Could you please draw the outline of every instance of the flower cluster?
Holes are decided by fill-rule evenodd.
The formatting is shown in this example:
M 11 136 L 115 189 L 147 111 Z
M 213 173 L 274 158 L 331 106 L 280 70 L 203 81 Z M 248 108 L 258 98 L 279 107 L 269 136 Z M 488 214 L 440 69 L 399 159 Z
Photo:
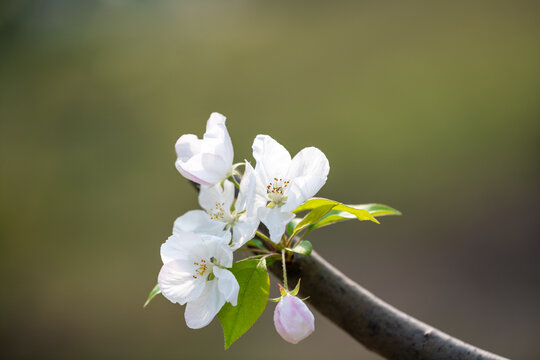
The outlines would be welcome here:
M 176 168 L 186 178 L 201 185 L 198 199 L 202 210 L 191 210 L 175 220 L 172 236 L 161 246 L 161 256 L 164 264 L 158 276 L 159 287 L 163 295 L 173 303 L 186 304 L 185 321 L 190 328 L 206 327 L 227 301 L 236 306 L 239 286 L 233 274 L 228 269 L 232 267 L 233 253 L 254 237 L 261 222 L 268 228 L 270 241 L 277 244 L 281 241 L 287 225 L 296 216 L 292 211 L 317 193 L 326 181 L 330 166 L 325 155 L 315 147 L 304 148 L 293 159 L 284 147 L 268 135 L 258 135 L 253 142 L 253 156 L 257 162 L 254 169 L 249 162 L 243 163 L 245 170 L 238 185 L 238 195 L 235 197 L 236 168 L 233 164 L 233 147 L 225 124 L 226 118 L 218 113 L 212 113 L 207 123 L 206 132 L 201 140 L 192 134 L 180 136 L 175 146 L 177 154 Z M 278 305 L 276 313 L 285 314 L 295 310 L 298 304 L 289 300 L 292 295 L 287 295 Z M 282 317 L 277 314 L 276 326 L 287 341 L 298 342 L 297 337 L 286 337 Z M 313 315 L 310 322 L 313 329 Z
M 185 306 L 185 320 L 188 327 L 195 329 L 207 326 L 217 314 L 223 327 L 227 347 L 252 326 L 264 309 L 268 300 L 269 282 L 266 261 L 281 261 L 284 275 L 280 298 L 272 300 L 278 302 L 273 316 L 277 332 L 288 342 L 296 344 L 314 331 L 314 317 L 303 301 L 297 297 L 299 285 L 292 291 L 287 290 L 286 260 L 292 258 L 293 253 L 307 255 L 311 254 L 311 243 L 303 238 L 311 230 L 337 222 L 353 218 L 377 222 L 373 216 L 395 214 L 399 212 L 382 205 L 346 205 L 328 199 L 312 198 L 326 182 L 329 171 L 329 163 L 324 153 L 314 147 L 306 147 L 293 157 L 281 144 L 268 135 L 256 135 L 252 146 L 255 168 L 248 162 L 233 164 L 234 153 L 232 143 L 225 124 L 226 118 L 218 113 L 212 113 L 207 122 L 206 131 L 202 139 L 192 134 L 182 135 L 175 144 L 177 156 L 176 169 L 187 179 L 199 185 L 198 199 L 201 209 L 188 211 L 174 222 L 172 234 L 161 247 L 162 267 L 158 276 L 158 284 L 151 293 L 148 302 L 159 293 L 172 302 Z M 234 262 L 233 253 L 240 249 L 250 251 L 254 256 Z M 311 211 L 302 219 L 296 219 L 296 212 Z

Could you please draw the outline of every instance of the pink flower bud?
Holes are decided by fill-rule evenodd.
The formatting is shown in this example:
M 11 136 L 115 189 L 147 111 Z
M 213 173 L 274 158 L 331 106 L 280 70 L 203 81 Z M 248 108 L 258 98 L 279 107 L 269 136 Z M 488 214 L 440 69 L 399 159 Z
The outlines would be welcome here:
M 314 330 L 314 316 L 302 300 L 290 294 L 287 294 L 281 298 L 274 312 L 274 323 L 277 331 L 283 339 L 290 343 L 295 344 L 299 342 L 311 334 Z

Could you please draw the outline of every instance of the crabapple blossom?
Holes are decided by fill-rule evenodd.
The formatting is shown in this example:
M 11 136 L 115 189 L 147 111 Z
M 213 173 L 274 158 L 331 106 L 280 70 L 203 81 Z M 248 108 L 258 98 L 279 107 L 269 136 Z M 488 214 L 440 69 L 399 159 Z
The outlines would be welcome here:
M 234 155 L 232 143 L 225 124 L 226 118 L 221 114 L 213 112 L 207 122 L 206 129 L 203 139 L 199 139 L 196 135 L 190 134 L 182 135 L 176 143 L 175 148 L 178 156 L 175 165 L 178 171 L 186 178 L 202 185 L 213 185 L 218 183 L 229 176 L 232 172 L 233 158 Z
M 292 160 L 288 151 L 274 139 L 267 135 L 257 135 L 252 146 L 253 154 L 256 161 L 255 173 L 257 177 L 257 185 L 256 196 L 258 200 L 266 205 L 258 208 L 257 214 L 260 220 L 269 230 L 271 240 L 276 243 L 280 241 L 287 224 L 296 216 L 291 212 L 308 199 L 314 196 L 325 183 L 329 172 L 329 164 L 325 154 L 315 147 L 309 147 L 302 149 Z
M 239 288 L 239 284 L 233 274 L 227 268 L 232 267 L 233 254 L 228 245 L 230 240 L 230 233 L 225 232 L 223 236 L 219 236 L 189 232 L 178 232 L 170 236 L 161 247 L 161 254 L 163 265 L 158 276 L 158 283 L 163 295 L 172 302 L 182 305 L 187 304 L 184 314 L 187 326 L 194 329 L 201 328 L 209 324 L 226 302 L 236 305 Z
M 295 344 L 309 336 L 315 330 L 313 314 L 302 300 L 297 297 L 300 287 L 300 279 L 293 291 L 288 291 L 287 261 L 300 261 L 292 253 L 311 256 L 312 244 L 304 238 L 311 230 L 350 219 L 378 221 L 373 216 L 400 215 L 399 211 L 380 204 L 349 205 L 333 200 L 321 198 L 312 199 L 326 182 L 330 167 L 328 160 L 322 151 L 314 147 L 306 147 L 292 157 L 284 147 L 268 135 L 257 135 L 252 145 L 255 168 L 248 162 L 233 164 L 234 153 L 232 143 L 225 124 L 226 117 L 214 111 L 207 122 L 203 138 L 190 134 L 182 135 L 175 144 L 177 156 L 175 167 L 188 180 L 200 184 L 198 198 L 201 209 L 188 211 L 174 221 L 172 235 L 162 244 L 160 252 L 163 264 L 158 275 L 158 284 L 153 287 L 144 306 L 160 293 L 171 302 L 186 305 L 184 315 L 187 326 L 196 330 L 206 326 L 218 315 L 224 334 L 225 350 L 229 347 L 253 325 L 263 312 L 269 300 L 278 302 L 273 317 L 276 330 L 285 341 Z M 275 271 L 275 266 L 267 267 L 281 257 L 283 284 L 280 298 L 269 299 L 270 287 L 269 270 Z M 283 236 L 288 225 L 302 210 L 311 211 L 294 225 L 291 234 Z M 252 255 L 233 263 L 233 253 L 236 249 L 249 251 Z M 241 178 L 237 169 L 243 165 L 245 170 Z M 257 231 L 262 222 L 267 228 Z
M 173 233 L 189 231 L 222 236 L 224 231 L 232 231 L 232 241 L 230 245 L 231 249 L 235 250 L 253 238 L 260 222 L 256 210 L 266 204 L 255 198 L 256 180 L 252 166 L 246 162 L 246 169 L 241 181 L 237 200 L 235 202 L 235 186 L 230 180 L 224 180 L 223 185 L 219 184 L 211 186 L 202 185 L 199 194 L 199 203 L 204 210 L 191 210 L 177 219 L 174 224 Z

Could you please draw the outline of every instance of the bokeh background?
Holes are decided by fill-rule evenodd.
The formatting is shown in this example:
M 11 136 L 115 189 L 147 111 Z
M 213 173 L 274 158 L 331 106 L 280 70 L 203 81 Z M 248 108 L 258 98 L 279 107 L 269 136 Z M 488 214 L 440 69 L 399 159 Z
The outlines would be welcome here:
M 389 303 L 432 325 L 473 344 L 515 359 L 540 359 L 538 328 L 540 317 L 539 139 L 540 131 L 540 8 L 535 1 L 414 2 L 220 1 L 46 1 L 3 0 L 0 5 L 0 184 L 1 354 L 4 359 L 272 359 L 286 355 L 300 358 L 379 359 L 316 312 L 316 333 L 295 347 L 282 341 L 273 329 L 271 302 L 260 321 L 228 351 L 224 351 L 219 322 L 196 332 L 185 327 L 182 308 L 158 297 L 144 311 L 142 305 L 160 269 L 159 247 L 169 234 L 175 217 L 198 206 L 193 190 L 174 168 L 174 142 L 183 133 L 203 134 L 206 119 L 213 110 L 226 114 L 238 161 L 251 158 L 251 142 L 257 133 L 269 133 L 294 153 L 311 144 L 323 150 L 332 164 L 329 179 L 319 195 L 351 203 L 381 202 L 402 210 L 403 217 L 383 218 L 381 225 L 350 222 L 311 234 L 314 247 L 341 270 Z

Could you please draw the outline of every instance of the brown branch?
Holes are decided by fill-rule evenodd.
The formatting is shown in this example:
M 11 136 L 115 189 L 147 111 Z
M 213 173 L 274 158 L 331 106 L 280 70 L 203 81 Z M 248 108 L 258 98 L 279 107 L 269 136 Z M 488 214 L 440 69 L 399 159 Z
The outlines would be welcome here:
M 295 285 L 300 277 L 302 281 L 300 292 L 301 297 L 310 297 L 307 301 L 321 313 L 367 348 L 390 360 L 508 360 L 503 357 L 483 350 L 459 340 L 404 313 L 381 300 L 346 276 L 313 251 L 309 257 L 294 254 L 293 261 L 286 264 L 289 282 Z M 278 279 L 282 278 L 281 262 L 277 262 L 268 268 Z M 261 224 L 261 231 L 267 234 L 267 229 Z M 191 182 L 195 189 L 199 190 L 198 184 Z
M 321 313 L 369 349 L 388 359 L 411 360 L 421 359 L 428 360 L 501 360 L 505 358 L 477 348 L 429 326 L 389 305 L 350 279 L 326 261 L 314 251 L 309 257 L 296 255 L 291 263 L 286 264 L 290 284 L 294 284 L 301 278 L 300 295 L 309 297 L 308 302 Z M 275 263 L 269 268 L 279 279 L 282 275 L 280 263 Z

